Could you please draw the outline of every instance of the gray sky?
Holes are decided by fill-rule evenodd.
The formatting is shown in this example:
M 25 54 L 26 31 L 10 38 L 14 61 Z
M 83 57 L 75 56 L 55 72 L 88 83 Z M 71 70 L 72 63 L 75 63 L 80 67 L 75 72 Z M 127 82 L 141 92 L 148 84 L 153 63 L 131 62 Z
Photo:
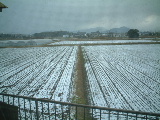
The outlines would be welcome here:
M 0 14 L 0 33 L 20 33 L 31 34 L 36 32 L 49 31 L 63 30 L 76 31 L 78 30 L 98 27 L 103 27 L 107 29 L 115 28 L 125 26 L 130 28 L 134 28 L 138 29 L 142 31 L 160 31 L 160 0 L 0 0 L 0 2 L 4 3 L 8 8 L 3 10 Z

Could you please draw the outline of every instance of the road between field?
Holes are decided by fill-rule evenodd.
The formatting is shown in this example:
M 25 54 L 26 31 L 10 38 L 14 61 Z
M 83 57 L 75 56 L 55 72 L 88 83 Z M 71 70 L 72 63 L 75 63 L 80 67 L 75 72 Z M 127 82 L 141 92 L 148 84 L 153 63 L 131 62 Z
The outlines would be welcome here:
M 85 62 L 84 63 L 83 53 L 80 45 L 78 46 L 77 59 L 76 67 L 75 80 L 75 86 L 76 90 L 75 92 L 76 96 L 77 97 L 73 98 L 73 102 L 76 103 L 81 104 L 85 104 L 87 105 L 89 103 L 87 98 L 88 94 L 87 90 L 86 77 Z M 78 119 L 80 119 L 80 120 L 87 117 L 87 119 L 90 119 L 89 110 L 85 110 L 85 117 L 84 114 L 84 108 L 78 108 Z

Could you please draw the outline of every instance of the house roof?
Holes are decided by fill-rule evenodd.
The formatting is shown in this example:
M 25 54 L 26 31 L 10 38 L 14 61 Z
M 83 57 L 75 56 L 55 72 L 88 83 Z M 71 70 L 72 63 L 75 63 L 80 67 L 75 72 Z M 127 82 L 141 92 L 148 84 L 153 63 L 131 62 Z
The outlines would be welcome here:
M 8 7 L 4 5 L 4 4 L 0 2 L 0 8 L 8 8 Z

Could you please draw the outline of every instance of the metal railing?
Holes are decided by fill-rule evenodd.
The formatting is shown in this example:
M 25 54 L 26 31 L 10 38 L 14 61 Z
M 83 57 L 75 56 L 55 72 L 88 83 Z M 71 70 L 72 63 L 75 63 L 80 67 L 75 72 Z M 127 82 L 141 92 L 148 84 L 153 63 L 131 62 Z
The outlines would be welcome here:
M 18 106 L 18 119 L 21 120 L 160 120 L 160 113 L 153 113 L 137 111 L 126 110 L 120 109 L 116 109 L 103 107 L 93 106 L 78 104 L 70 103 L 55 101 L 47 99 L 43 99 L 28 97 L 13 95 L 6 94 L 0 93 L 0 101 L 11 105 Z

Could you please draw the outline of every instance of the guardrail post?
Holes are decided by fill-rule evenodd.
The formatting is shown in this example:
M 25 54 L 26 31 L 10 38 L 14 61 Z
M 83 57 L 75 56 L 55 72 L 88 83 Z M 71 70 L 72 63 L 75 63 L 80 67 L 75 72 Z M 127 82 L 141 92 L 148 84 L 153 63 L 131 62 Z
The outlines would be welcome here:
M 25 103 L 25 99 L 23 97 L 24 106 L 25 118 L 26 120 L 26 114 Z
M 3 103 L 4 101 L 4 94 L 3 96 Z
M 93 120 L 93 107 L 92 110 L 92 117 L 91 115 L 92 119 Z
M 13 106 L 14 104 L 14 98 L 16 97 L 13 97 Z
M 85 106 L 84 108 L 84 118 L 83 116 L 84 120 L 85 120 Z
M 128 111 L 127 114 L 127 119 L 125 120 L 128 120 Z
M 71 120 L 71 115 L 70 117 L 71 112 L 70 109 L 71 111 L 71 106 L 69 104 L 69 120 Z
M 9 95 L 8 97 L 8 105 L 9 103 Z
M 137 120 L 138 114 L 136 112 L 136 120 Z
M 156 115 L 156 120 L 158 120 L 158 117 Z
M 42 110 L 42 116 L 43 120 L 44 120 L 44 113 L 43 106 L 43 102 L 41 100 Z
M 19 116 L 20 120 L 21 120 L 21 111 L 20 108 L 21 110 L 20 99 L 19 101 L 20 98 L 18 96 L 18 102 L 19 112 Z
M 48 103 L 48 110 L 49 120 L 50 120 L 50 110 L 49 101 Z
M 117 112 L 117 120 L 119 120 L 119 112 Z
M 30 112 L 31 120 L 32 120 L 32 116 L 31 107 L 31 99 L 29 99 L 30 107 Z
M 109 111 L 108 120 L 110 120 L 110 109 Z
M 36 113 L 37 119 L 35 120 L 39 120 L 38 107 L 38 100 L 36 98 L 35 102 L 36 108 Z
M 77 120 L 78 116 L 77 118 L 77 112 L 78 114 L 77 110 L 78 110 L 76 105 L 76 120 Z
M 147 114 L 145 117 L 146 119 L 147 120 Z
M 102 112 L 101 114 L 101 108 L 100 111 L 100 120 L 101 120 L 101 116 Z
M 55 120 L 56 120 L 56 104 L 54 103 L 55 115 Z

